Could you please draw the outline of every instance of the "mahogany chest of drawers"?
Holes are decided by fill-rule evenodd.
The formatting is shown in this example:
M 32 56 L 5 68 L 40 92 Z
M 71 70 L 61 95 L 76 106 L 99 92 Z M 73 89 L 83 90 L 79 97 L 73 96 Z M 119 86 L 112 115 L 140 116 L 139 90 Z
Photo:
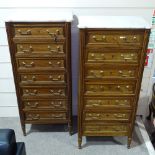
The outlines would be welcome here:
M 115 28 L 80 28 L 80 51 L 79 92 L 78 115 L 78 142 L 79 148 L 81 148 L 82 136 L 128 136 L 128 148 L 130 148 L 131 139 L 135 121 L 137 106 L 141 84 L 144 66 L 146 51 L 150 29 L 143 29 Z
M 25 124 L 54 124 L 59 123 L 64 124 L 68 123 L 69 131 L 71 133 L 72 120 L 71 118 L 72 114 L 72 110 L 71 101 L 72 99 L 71 84 L 71 23 L 70 22 L 6 22 L 6 26 L 9 44 L 15 84 L 21 122 L 22 127 L 24 135 L 26 134 Z

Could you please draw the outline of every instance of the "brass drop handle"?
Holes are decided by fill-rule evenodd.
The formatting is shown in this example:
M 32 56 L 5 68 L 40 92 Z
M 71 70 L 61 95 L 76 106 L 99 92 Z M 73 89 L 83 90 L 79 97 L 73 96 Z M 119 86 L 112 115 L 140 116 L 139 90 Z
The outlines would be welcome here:
M 125 114 L 114 114 L 114 117 L 119 118 L 124 118 L 125 116 Z
M 54 48 L 53 50 L 49 44 L 48 48 L 50 52 L 59 52 L 60 50 L 60 46 L 55 47 L 58 48 L 54 50 Z
M 123 36 L 118 37 L 122 40 L 126 41 L 127 39 L 127 37 Z
M 39 104 L 40 103 L 36 102 L 32 104 L 29 102 L 27 102 L 27 106 L 30 106 L 32 108 L 36 108 Z
M 55 114 L 51 115 L 52 117 L 57 118 L 62 118 L 64 116 L 62 114 L 56 115 Z
M 101 38 L 97 38 L 95 35 L 91 37 L 96 41 L 106 41 L 106 36 L 104 34 Z
M 25 53 L 25 52 L 29 52 L 33 51 L 33 47 L 31 46 L 29 46 L 29 49 L 23 49 L 23 46 L 20 46 L 20 50 Z
M 33 90 L 33 92 L 31 93 L 29 93 L 29 95 L 34 96 L 39 92 L 37 90 Z
M 40 115 L 38 114 L 37 114 L 31 117 L 33 118 L 31 119 L 35 120 L 39 120 L 40 119 Z
M 18 31 L 20 35 L 31 35 L 31 30 L 22 31 L 19 29 Z
M 56 81 L 61 80 L 61 76 L 60 75 L 56 78 L 53 78 L 52 74 L 51 76 L 50 74 L 49 79 L 50 79 L 54 81 Z
M 33 67 L 34 66 L 34 62 L 33 61 L 29 64 L 26 64 L 23 60 L 22 65 L 25 67 Z
M 55 93 L 53 89 L 51 89 L 50 92 L 51 93 L 54 95 L 61 95 L 62 94 L 62 90 L 59 90 L 56 92 Z
M 26 82 L 33 82 L 37 79 L 36 78 L 35 76 L 32 76 L 32 80 L 27 80 L 28 77 L 26 76 L 24 76 L 24 79 L 28 81 Z
M 133 40 L 136 41 L 137 39 L 136 35 L 135 37 L 134 35 Z
M 33 90 L 32 94 L 27 88 L 25 91 L 25 93 L 32 96 L 37 94 L 37 90 Z

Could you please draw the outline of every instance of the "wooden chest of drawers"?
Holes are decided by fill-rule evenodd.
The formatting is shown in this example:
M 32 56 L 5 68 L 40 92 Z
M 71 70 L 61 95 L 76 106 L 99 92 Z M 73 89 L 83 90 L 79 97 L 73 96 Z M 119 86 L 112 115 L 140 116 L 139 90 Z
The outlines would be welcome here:
M 130 147 L 131 139 L 135 121 L 135 117 L 141 84 L 141 82 L 144 66 L 145 58 L 145 54 L 147 46 L 149 33 L 149 29 L 121 29 L 115 28 L 111 29 L 95 28 L 80 28 L 80 67 L 79 90 L 78 120 L 78 140 L 79 148 L 81 148 L 82 136 L 128 136 L 128 148 Z
M 68 124 L 70 134 L 71 133 L 72 119 L 72 110 L 71 102 L 72 98 L 71 83 L 71 33 L 71 22 L 7 22 L 6 25 L 9 43 L 12 64 L 18 102 L 21 123 L 24 135 L 26 134 L 25 123 L 36 124 L 53 124 L 57 123 Z

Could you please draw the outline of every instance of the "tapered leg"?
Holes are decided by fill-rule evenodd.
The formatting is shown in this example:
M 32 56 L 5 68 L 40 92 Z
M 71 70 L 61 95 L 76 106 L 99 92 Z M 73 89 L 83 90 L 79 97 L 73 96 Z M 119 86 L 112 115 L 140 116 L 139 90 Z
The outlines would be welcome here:
M 24 124 L 22 124 L 22 127 L 23 135 L 26 136 L 26 125 Z
M 130 147 L 132 139 L 133 138 L 129 137 L 128 138 L 127 148 L 130 149 Z
M 82 137 L 78 137 L 78 148 L 81 149 L 82 139 Z
M 151 102 L 149 105 L 149 114 L 146 118 L 148 119 L 146 120 L 151 120 L 151 113 L 152 115 L 151 106 L 150 108 Z

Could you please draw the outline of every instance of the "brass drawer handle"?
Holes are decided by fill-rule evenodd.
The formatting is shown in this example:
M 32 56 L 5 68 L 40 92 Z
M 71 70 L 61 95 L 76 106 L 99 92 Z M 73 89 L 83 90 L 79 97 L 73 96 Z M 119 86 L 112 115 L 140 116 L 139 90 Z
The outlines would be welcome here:
M 32 107 L 30 108 L 35 108 L 40 104 L 37 102 L 33 103 L 27 102 L 27 106 Z
M 26 52 L 32 52 L 33 51 L 33 47 L 31 46 L 29 46 L 29 49 L 23 49 L 23 46 L 20 46 L 20 50 L 25 53 Z
M 52 95 L 62 95 L 63 91 L 61 90 L 56 91 L 58 92 L 53 92 L 55 91 L 51 89 L 50 92 Z
M 57 115 L 53 114 L 52 113 L 51 117 L 58 118 L 62 118 L 64 116 L 61 114 Z
M 128 57 L 124 57 L 124 60 L 132 60 L 133 58 Z
M 33 82 L 37 79 L 36 78 L 35 76 L 32 76 L 32 80 L 27 80 L 28 77 L 26 76 L 24 76 L 24 79 L 28 82 Z
M 60 50 L 60 46 L 57 46 L 57 49 L 54 50 L 54 48 L 53 50 L 49 44 L 48 48 L 50 52 L 54 53 L 59 52 L 63 52 L 61 51 Z
M 38 92 L 37 90 L 33 90 L 33 92 L 31 92 L 27 89 L 26 88 L 25 93 L 31 96 L 35 96 Z
M 127 39 L 127 37 L 123 36 L 118 37 L 122 40 L 126 41 Z
M 35 114 L 31 115 L 33 114 L 29 114 L 28 117 L 29 120 L 39 120 L 40 119 L 40 115 L 39 114 L 33 115 Z
M 53 102 L 53 101 L 49 104 L 52 106 L 57 107 L 61 107 L 62 106 L 62 102 L 61 101 L 59 102 Z
M 31 35 L 31 30 L 23 31 L 22 31 L 19 29 L 18 31 L 20 35 Z
M 51 79 L 53 81 L 57 81 L 61 80 L 61 76 L 60 75 L 56 78 L 53 78 L 52 74 L 51 76 L 50 74 L 49 79 Z
M 95 34 L 94 36 L 91 37 L 96 41 L 106 41 L 106 36 L 104 35 L 100 38 L 96 38 Z
M 22 62 L 22 65 L 25 67 L 33 67 L 34 66 L 34 62 L 29 63 L 31 64 L 27 64 L 24 62 Z
M 125 114 L 114 114 L 113 116 L 117 118 L 123 118 L 127 115 Z

